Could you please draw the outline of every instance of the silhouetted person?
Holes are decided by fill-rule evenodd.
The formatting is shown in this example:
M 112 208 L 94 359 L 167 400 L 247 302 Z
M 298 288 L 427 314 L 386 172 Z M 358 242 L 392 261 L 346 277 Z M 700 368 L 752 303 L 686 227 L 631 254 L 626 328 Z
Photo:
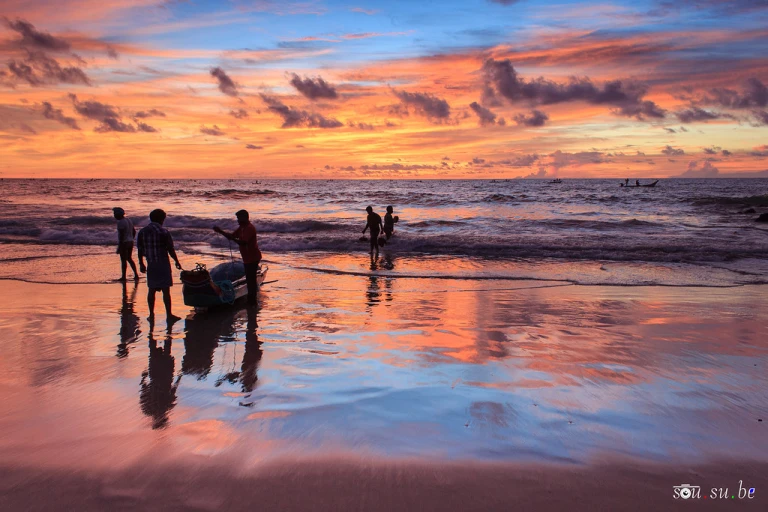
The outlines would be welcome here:
M 169 326 L 162 349 L 158 346 L 151 329 L 149 335 L 149 358 L 147 371 L 143 372 L 140 387 L 140 404 L 143 413 L 152 418 L 152 429 L 164 428 L 169 422 L 168 412 L 176 405 L 176 392 L 180 381 L 181 375 L 174 382 L 175 360 L 171 353 L 172 341 Z
M 138 281 L 139 279 L 137 268 L 132 256 L 134 245 L 134 238 L 136 234 L 135 228 L 132 222 L 129 218 L 125 217 L 125 213 L 123 209 L 119 207 L 116 207 L 112 210 L 117 223 L 118 243 L 116 253 L 120 255 L 122 275 L 119 281 L 126 281 L 127 266 L 129 263 L 134 275 L 134 280 Z
M 393 234 L 394 228 L 395 220 L 393 216 L 393 206 L 389 205 L 391 206 L 387 206 L 383 226 L 383 230 L 386 236 L 386 239 L 389 240 Z
M 128 345 L 137 341 L 138 337 L 141 332 L 139 327 L 140 325 L 139 317 L 134 313 L 134 308 L 137 291 L 135 284 L 129 298 L 127 290 L 127 284 L 123 282 L 123 287 L 122 306 L 120 312 L 121 323 L 120 330 L 120 342 L 117 349 L 117 358 L 124 358 L 128 356 Z
M 639 180 L 636 180 L 636 181 L 635 185 L 638 186 L 640 186 L 640 184 Z
M 248 292 L 248 303 L 253 304 L 257 302 L 258 284 L 257 277 L 259 264 L 262 258 L 262 254 L 258 247 L 257 238 L 257 232 L 255 226 L 249 221 L 249 213 L 245 210 L 239 210 L 236 214 L 239 226 L 233 233 L 227 233 L 215 225 L 213 229 L 227 238 L 238 243 L 245 270 L 245 274 Z
M 173 323 L 181 318 L 172 314 L 170 288 L 173 284 L 169 255 L 174 261 L 177 269 L 181 270 L 181 265 L 178 260 L 170 233 L 162 225 L 166 218 L 166 213 L 161 209 L 155 209 L 150 214 L 150 224 L 140 230 L 137 240 L 140 271 L 147 274 L 147 280 L 148 294 L 147 298 L 150 322 L 154 321 L 155 296 L 157 291 L 162 291 L 168 323 Z M 147 265 L 143 264 L 145 256 L 147 260 Z
M 626 178 L 625 181 L 625 186 L 628 186 L 629 180 L 629 178 Z
M 376 213 L 373 210 L 372 206 L 367 206 L 366 211 L 368 212 L 367 219 L 367 223 L 363 231 L 363 235 L 370 227 L 371 240 L 370 238 L 370 252 L 372 256 L 374 253 L 378 256 L 379 251 L 378 246 L 378 239 L 379 235 L 383 229 L 381 217 Z

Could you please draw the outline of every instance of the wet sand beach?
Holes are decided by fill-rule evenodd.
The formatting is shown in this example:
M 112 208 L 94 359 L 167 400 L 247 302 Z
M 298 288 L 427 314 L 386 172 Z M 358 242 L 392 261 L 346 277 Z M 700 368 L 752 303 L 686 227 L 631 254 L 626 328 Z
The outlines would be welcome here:
M 198 315 L 182 304 L 181 285 L 172 287 L 175 312 L 184 318 L 168 329 L 161 319 L 151 328 L 146 319 L 145 284 L 56 284 L 54 269 L 42 284 L 3 279 L 0 300 L 0 398 L 4 412 L 0 421 L 0 506 L 10 510 L 246 509 L 471 510 L 677 510 L 672 486 L 686 483 L 704 488 L 745 485 L 756 489 L 749 508 L 759 508 L 766 485 L 768 399 L 765 394 L 768 335 L 765 287 L 760 285 L 713 288 L 661 286 L 582 286 L 557 281 L 407 278 L 389 274 L 384 257 L 373 272 L 363 254 L 356 265 L 370 274 L 357 276 L 355 264 L 335 264 L 349 273 L 315 271 L 309 262 L 274 262 L 258 308 L 243 305 Z M 97 254 L 79 261 L 94 273 L 114 263 L 113 255 Z M 704 510 L 736 506 L 701 497 Z M 200 256 L 181 255 L 185 267 Z

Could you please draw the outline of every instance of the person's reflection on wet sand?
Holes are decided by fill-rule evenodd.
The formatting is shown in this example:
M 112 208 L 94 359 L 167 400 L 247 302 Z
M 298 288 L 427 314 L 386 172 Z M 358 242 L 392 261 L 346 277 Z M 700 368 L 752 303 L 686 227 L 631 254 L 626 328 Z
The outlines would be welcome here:
M 257 320 L 258 307 L 249 306 L 247 312 L 247 323 L 245 337 L 245 350 L 242 361 L 240 381 L 242 385 L 242 391 L 246 393 L 251 392 L 256 386 L 258 378 L 257 373 L 258 367 L 263 354 L 261 347 L 261 343 L 258 338 L 257 329 L 258 325 Z
M 387 302 L 391 302 L 393 300 L 392 289 L 394 278 L 388 277 L 384 277 L 385 296 L 384 300 Z M 387 253 L 384 257 L 382 267 L 388 270 L 392 270 L 395 268 L 394 259 L 395 259 L 392 255 Z
M 221 341 L 234 340 L 236 335 L 236 322 L 238 311 L 235 307 L 221 310 L 215 310 L 188 317 L 185 321 L 185 336 L 184 340 L 185 354 L 182 360 L 181 368 L 183 374 L 196 376 L 197 380 L 205 380 L 211 371 L 213 364 L 215 351 Z
M 242 360 L 240 371 L 231 371 L 220 377 L 216 382 L 217 387 L 226 382 L 232 384 L 241 383 L 242 392 L 247 393 L 251 392 L 255 387 L 258 379 L 257 374 L 258 366 L 263 354 L 256 330 L 258 326 L 257 319 L 258 307 L 255 305 L 250 305 L 246 308 L 247 320 L 245 335 L 245 349 Z M 251 404 L 240 404 L 246 406 Z
M 220 343 L 237 342 L 238 326 L 242 325 L 243 312 L 247 317 L 245 332 L 245 351 L 243 355 L 240 371 L 232 370 L 217 378 L 214 384 L 217 388 L 227 381 L 232 384 L 241 383 L 243 392 L 250 392 L 255 388 L 257 381 L 257 369 L 263 354 L 257 332 L 258 325 L 257 320 L 259 306 L 249 304 L 243 310 L 235 307 L 211 311 L 187 318 L 185 328 L 185 354 L 182 360 L 182 373 L 195 375 L 198 380 L 204 380 L 210 373 L 214 362 L 215 352 Z
M 375 275 L 369 275 L 369 285 L 366 291 L 366 310 L 370 313 L 372 310 L 373 306 L 381 302 L 380 295 L 379 277 Z M 372 258 L 370 268 L 371 272 L 375 272 L 378 271 L 378 261 Z
M 150 326 L 149 339 L 149 356 L 148 369 L 142 373 L 140 396 L 140 404 L 143 413 L 152 418 L 152 429 L 162 429 L 169 423 L 169 412 L 176 404 L 176 392 L 181 378 L 180 374 L 174 382 L 175 360 L 171 353 L 172 346 L 171 327 L 166 332 L 163 347 L 158 347 L 152 331 L 152 326 Z
M 117 352 L 116 354 L 118 358 L 124 358 L 128 356 L 129 352 L 129 345 L 136 342 L 141 333 L 139 316 L 135 314 L 134 309 L 137 293 L 137 287 L 134 283 L 131 294 L 129 298 L 127 287 L 127 283 L 122 282 L 122 305 L 120 312 L 121 325 L 119 334 L 120 336 L 120 342 L 117 347 Z
M 395 267 L 395 259 L 391 254 L 387 253 L 385 253 L 382 263 L 382 267 L 387 270 L 393 270 Z

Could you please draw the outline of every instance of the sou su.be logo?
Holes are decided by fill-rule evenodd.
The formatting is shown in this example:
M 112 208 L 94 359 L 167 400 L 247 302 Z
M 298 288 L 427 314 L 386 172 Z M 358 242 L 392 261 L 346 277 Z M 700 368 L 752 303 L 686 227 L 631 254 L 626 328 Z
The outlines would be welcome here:
M 682 484 L 677 486 L 673 486 L 673 497 L 676 499 L 697 499 L 701 497 L 700 486 L 695 486 L 688 484 Z

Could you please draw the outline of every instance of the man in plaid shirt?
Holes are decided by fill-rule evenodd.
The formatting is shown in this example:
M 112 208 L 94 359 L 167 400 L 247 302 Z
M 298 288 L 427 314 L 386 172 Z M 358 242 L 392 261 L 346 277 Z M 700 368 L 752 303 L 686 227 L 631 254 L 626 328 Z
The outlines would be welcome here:
M 180 319 L 180 317 L 173 315 L 171 309 L 171 303 L 170 288 L 173 284 L 169 255 L 174 261 L 177 269 L 182 269 L 175 251 L 171 234 L 162 226 L 167 214 L 161 209 L 156 209 L 151 212 L 149 216 L 151 223 L 139 231 L 137 240 L 140 271 L 147 274 L 149 321 L 154 322 L 154 315 L 155 295 L 158 290 L 162 291 L 167 317 L 167 322 L 170 324 Z M 145 257 L 148 264 L 143 263 Z

